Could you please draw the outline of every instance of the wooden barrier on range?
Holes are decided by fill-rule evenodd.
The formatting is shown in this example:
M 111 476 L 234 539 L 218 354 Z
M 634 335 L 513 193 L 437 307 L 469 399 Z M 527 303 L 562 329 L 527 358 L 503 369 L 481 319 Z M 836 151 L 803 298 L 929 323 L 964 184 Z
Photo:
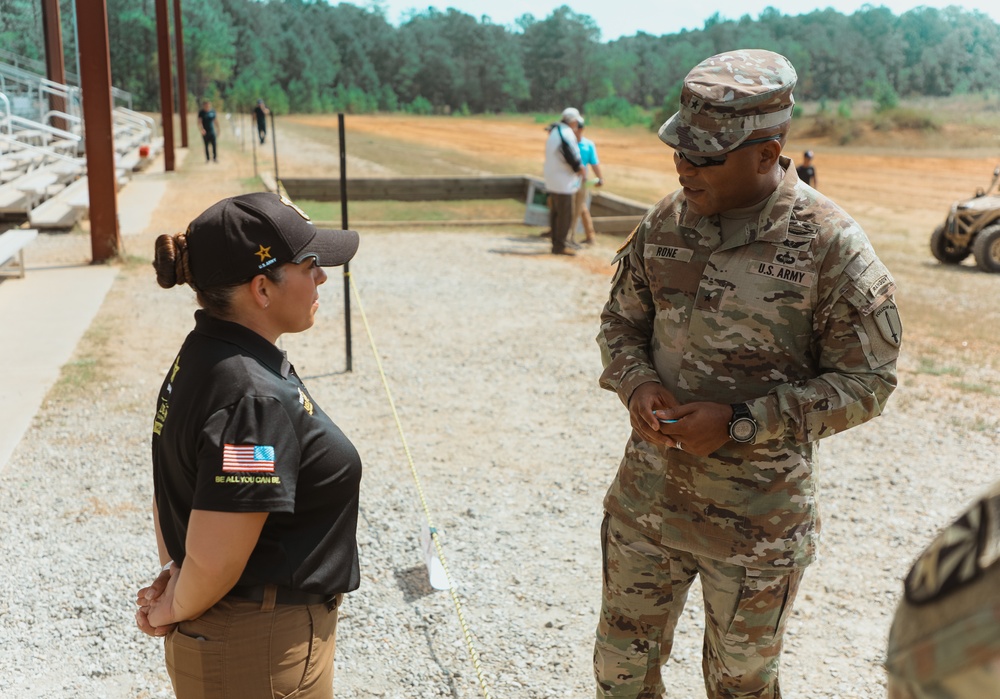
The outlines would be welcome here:
M 526 175 L 512 176 L 485 176 L 401 178 L 352 178 L 347 181 L 347 196 L 349 201 L 445 201 L 499 199 L 512 199 L 523 202 L 531 209 L 529 197 L 537 198 L 534 193 L 545 190 L 542 181 L 538 178 Z M 597 190 L 592 193 L 591 208 L 595 231 L 610 234 L 627 234 L 638 224 L 648 205 Z M 335 202 L 340 200 L 340 180 L 333 178 L 282 178 L 281 183 L 291 199 Z M 536 220 L 531 220 L 526 211 L 525 224 L 544 225 Z

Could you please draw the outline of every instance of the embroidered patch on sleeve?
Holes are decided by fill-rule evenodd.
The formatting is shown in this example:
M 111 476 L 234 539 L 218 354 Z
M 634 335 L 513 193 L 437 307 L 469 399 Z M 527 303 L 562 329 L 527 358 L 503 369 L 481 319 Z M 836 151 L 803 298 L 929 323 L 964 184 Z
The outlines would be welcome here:
M 224 444 L 222 471 L 227 472 L 262 472 L 273 473 L 275 469 L 275 452 L 273 446 L 241 445 Z
M 298 387 L 299 397 L 299 402 L 303 407 L 306 412 L 310 415 L 314 415 L 314 410 L 313 403 L 306 394 L 302 387 Z
M 620 253 L 626 249 L 635 238 L 638 232 L 641 225 L 640 226 L 636 226 L 623 243 L 617 250 L 616 253 Z

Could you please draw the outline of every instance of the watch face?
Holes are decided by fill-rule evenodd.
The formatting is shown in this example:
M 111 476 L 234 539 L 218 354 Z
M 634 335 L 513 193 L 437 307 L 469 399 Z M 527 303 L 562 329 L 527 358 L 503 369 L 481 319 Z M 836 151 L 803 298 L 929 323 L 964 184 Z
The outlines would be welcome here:
M 733 422 L 731 429 L 731 435 L 734 440 L 741 442 L 745 442 L 751 440 L 754 436 L 756 432 L 756 426 L 752 419 L 746 418 L 741 418 Z

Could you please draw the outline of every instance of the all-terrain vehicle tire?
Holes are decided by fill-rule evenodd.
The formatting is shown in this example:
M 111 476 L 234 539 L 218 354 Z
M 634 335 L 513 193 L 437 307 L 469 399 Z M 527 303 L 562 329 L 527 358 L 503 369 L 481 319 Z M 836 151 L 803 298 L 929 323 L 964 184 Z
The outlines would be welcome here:
M 945 224 L 940 224 L 932 233 L 930 244 L 932 254 L 939 261 L 946 264 L 958 264 L 967 258 L 972 251 L 968 247 L 958 248 L 952 245 L 945 235 Z
M 973 243 L 973 253 L 978 267 L 983 271 L 995 273 L 1000 272 L 1000 223 L 985 228 L 978 233 Z

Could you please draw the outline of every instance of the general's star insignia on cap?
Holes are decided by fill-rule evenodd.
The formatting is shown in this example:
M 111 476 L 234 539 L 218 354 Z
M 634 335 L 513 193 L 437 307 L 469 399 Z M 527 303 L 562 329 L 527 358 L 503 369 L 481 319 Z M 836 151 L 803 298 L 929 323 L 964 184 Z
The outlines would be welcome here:
M 285 195 L 280 195 L 280 201 L 285 205 L 291 208 L 297 212 L 301 217 L 307 221 L 311 221 L 310 217 L 300 208 Z
M 259 256 L 261 262 L 272 257 L 270 253 L 270 246 L 266 247 L 261 244 L 259 250 L 254 254 Z

